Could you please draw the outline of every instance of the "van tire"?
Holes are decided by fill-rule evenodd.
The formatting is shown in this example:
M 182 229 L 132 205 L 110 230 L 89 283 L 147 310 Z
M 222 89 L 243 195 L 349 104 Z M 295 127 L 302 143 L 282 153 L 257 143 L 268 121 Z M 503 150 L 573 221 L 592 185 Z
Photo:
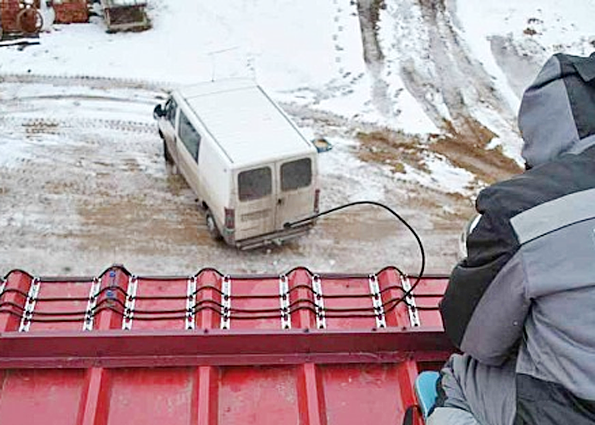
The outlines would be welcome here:
M 208 232 L 212 239 L 216 241 L 220 241 L 224 239 L 223 238 L 218 228 L 214 218 L 210 210 L 207 209 L 205 213 L 205 217 L 206 227 Z
M 173 160 L 167 146 L 165 139 L 163 139 L 163 147 L 164 157 L 167 163 L 169 164 L 173 164 Z
M 177 175 L 178 173 L 178 168 L 173 159 L 167 147 L 167 145 L 164 138 L 163 143 L 163 149 L 165 161 L 172 174 Z

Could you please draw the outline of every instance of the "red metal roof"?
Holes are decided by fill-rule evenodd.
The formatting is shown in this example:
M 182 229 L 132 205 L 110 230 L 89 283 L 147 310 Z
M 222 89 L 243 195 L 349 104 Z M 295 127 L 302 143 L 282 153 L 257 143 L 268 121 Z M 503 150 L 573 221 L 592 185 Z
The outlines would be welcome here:
M 37 278 L 21 271 L 12 271 L 0 283 L 0 374 L 0 416 L 2 423 L 45 424 L 230 424 L 399 424 L 406 408 L 414 403 L 413 382 L 419 371 L 437 368 L 453 350 L 443 332 L 437 306 L 446 285 L 446 277 L 423 277 L 405 302 L 405 290 L 416 281 L 389 267 L 371 276 L 318 275 L 300 267 L 280 276 L 227 276 L 209 268 L 187 277 L 136 277 L 120 266 L 111 267 L 96 278 Z

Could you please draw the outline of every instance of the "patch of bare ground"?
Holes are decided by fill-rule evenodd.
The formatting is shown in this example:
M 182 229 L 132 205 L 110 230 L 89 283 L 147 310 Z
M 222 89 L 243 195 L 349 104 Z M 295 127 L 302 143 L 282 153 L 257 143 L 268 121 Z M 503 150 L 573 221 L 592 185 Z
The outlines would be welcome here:
M 132 195 L 119 197 L 103 196 L 100 201 L 94 202 L 87 200 L 77 203 L 77 211 L 86 230 L 77 235 L 77 239 L 88 249 L 109 251 L 113 246 L 132 246 L 136 254 L 147 255 L 167 252 L 167 248 L 179 244 L 187 246 L 200 243 L 198 226 L 203 223 L 202 215 L 198 208 L 189 203 L 172 205 L 163 205 L 156 207 L 146 195 Z M 175 220 L 167 219 L 172 216 L 176 216 Z
M 360 143 L 357 153 L 358 157 L 365 162 L 378 163 L 389 167 L 394 174 L 405 173 L 405 164 L 420 171 L 429 172 L 425 162 L 428 152 L 435 152 L 443 154 L 433 149 L 435 144 L 423 144 L 419 137 L 388 129 L 380 129 L 372 131 L 356 133 L 356 137 Z M 473 213 L 473 202 L 469 197 L 458 193 L 449 193 L 412 183 L 402 182 L 406 187 L 408 207 L 425 215 L 427 220 L 432 222 L 433 228 L 446 230 L 460 227 Z
M 426 229 L 447 231 L 451 234 L 458 235 L 458 233 L 463 226 L 474 213 L 475 211 L 473 198 L 460 193 L 448 193 L 438 189 L 409 182 L 403 181 L 402 184 L 406 190 L 407 196 L 407 207 L 416 212 L 433 225 Z
M 374 162 L 383 164 L 389 166 L 394 173 L 405 173 L 404 163 L 415 168 L 423 168 L 422 153 L 420 146 L 420 141 L 418 137 L 405 135 L 404 133 L 388 129 L 369 132 L 358 131 L 355 136 L 360 143 L 359 149 L 357 154 L 360 159 L 366 162 Z
M 406 164 L 418 170 L 429 172 L 424 162 L 427 155 L 433 153 L 446 158 L 453 165 L 471 172 L 477 178 L 469 189 L 475 192 L 485 185 L 508 178 L 521 171 L 518 165 L 503 153 L 500 148 L 486 149 L 487 144 L 497 135 L 472 118 L 459 119 L 458 126 L 464 130 L 456 130 L 450 122 L 445 121 L 443 134 L 429 136 L 429 143 L 423 143 L 418 136 L 413 136 L 389 129 L 379 129 L 367 132 L 361 131 L 355 134 L 360 143 L 357 155 L 362 161 L 379 163 L 389 167 L 395 173 L 404 173 Z M 435 229 L 451 229 L 461 227 L 474 212 L 473 201 L 467 196 L 457 193 L 446 193 L 442 191 L 417 185 L 407 184 L 408 206 L 427 215 Z
M 505 179 L 521 171 L 517 163 L 502 152 L 501 148 L 487 149 L 487 145 L 497 135 L 471 117 L 458 119 L 458 131 L 448 120 L 443 123 L 444 131 L 440 134 L 431 135 L 429 139 L 431 143 L 423 144 L 419 136 L 413 136 L 389 129 L 380 129 L 368 132 L 360 131 L 355 135 L 360 143 L 358 157 L 364 161 L 380 163 L 389 166 L 395 174 L 405 172 L 404 163 L 421 171 L 428 171 L 424 163 L 424 157 L 429 151 L 445 157 L 454 165 L 470 172 L 476 176 L 479 181 L 488 184 Z
M 487 146 L 496 135 L 472 117 L 459 117 L 457 124 L 458 131 L 450 121 L 444 121 L 445 133 L 431 137 L 433 142 L 430 146 L 431 150 L 448 158 L 451 163 L 472 173 L 480 180 L 488 184 L 508 178 L 522 171 L 515 161 L 505 155 L 500 147 L 487 150 Z

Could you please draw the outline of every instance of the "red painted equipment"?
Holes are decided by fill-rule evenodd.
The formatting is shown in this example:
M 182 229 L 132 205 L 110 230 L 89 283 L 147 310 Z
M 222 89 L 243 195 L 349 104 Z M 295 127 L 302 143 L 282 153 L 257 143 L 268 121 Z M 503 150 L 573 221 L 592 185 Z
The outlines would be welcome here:
M 301 267 L 281 276 L 226 276 L 209 268 L 189 277 L 137 277 L 116 265 L 95 278 L 36 278 L 22 271 L 13 271 L 0 281 L 0 424 L 84 425 L 119 424 L 198 424 L 202 425 L 261 424 L 347 425 L 352 424 L 400 424 L 406 407 L 414 403 L 413 382 L 419 371 L 438 368 L 453 350 L 443 332 L 437 306 L 446 286 L 446 277 L 424 277 L 405 301 L 403 296 L 412 282 L 395 268 L 387 268 L 371 276 L 317 275 Z
M 88 3 L 92 3 L 85 0 L 52 0 L 52 7 L 54 8 L 56 19 L 56 23 L 68 24 L 73 23 L 87 23 L 89 15 L 88 7 Z
M 39 12 L 40 0 L 0 0 L 0 26 L 4 33 L 17 33 L 34 34 L 40 31 L 43 21 Z
M 40 32 L 44 23 L 44 19 L 41 13 L 41 1 L 44 1 L 48 7 L 53 7 L 55 14 L 55 22 L 64 24 L 77 23 L 83 23 L 88 21 L 88 0 L 0 0 L 0 29 L 4 34 L 21 35 L 33 35 Z M 3 37 L 0 32 L 0 39 Z

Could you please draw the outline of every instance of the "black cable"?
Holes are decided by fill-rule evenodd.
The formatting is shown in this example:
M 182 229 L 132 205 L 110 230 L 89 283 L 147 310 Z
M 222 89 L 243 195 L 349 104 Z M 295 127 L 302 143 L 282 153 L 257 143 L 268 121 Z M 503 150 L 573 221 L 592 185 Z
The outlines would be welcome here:
M 420 270 L 415 281 L 409 290 L 405 291 L 402 286 L 393 286 L 384 289 L 381 293 L 391 289 L 398 289 L 404 292 L 400 298 L 389 300 L 382 305 L 386 313 L 392 311 L 401 302 L 412 308 L 420 310 L 436 310 L 438 307 L 413 306 L 405 299 L 412 294 L 422 278 L 425 270 L 425 251 L 420 237 L 411 225 L 393 209 L 381 203 L 373 201 L 356 201 L 326 210 L 305 218 L 292 222 L 285 223 L 283 227 L 288 228 L 314 220 L 319 217 L 326 215 L 351 207 L 361 205 L 370 205 L 379 207 L 384 209 L 401 222 L 413 235 L 420 249 L 421 261 Z M 99 302 L 93 309 L 92 315 L 97 315 L 101 310 L 109 309 L 121 315 L 128 310 L 122 301 L 113 296 Z M 331 314 L 325 316 L 330 318 L 335 317 L 341 318 L 350 317 L 375 317 L 375 314 L 362 314 L 365 312 L 374 310 L 366 308 L 355 308 L 339 309 L 328 309 Z M 186 313 L 188 309 L 173 309 L 163 311 L 141 310 L 135 311 L 137 320 L 170 320 L 178 317 L 138 317 L 139 314 L 153 315 L 158 314 L 173 314 Z M 220 310 L 224 306 L 213 300 L 203 300 L 193 305 L 191 310 L 196 314 L 205 308 L 221 314 Z M 7 313 L 20 316 L 24 308 L 12 302 L 5 302 L 0 304 L 0 313 Z M 277 309 L 237 309 L 230 309 L 236 312 L 236 319 L 249 319 L 250 317 L 238 317 L 237 313 L 271 313 Z M 84 315 L 86 312 L 37 312 L 36 315 L 47 316 L 73 316 Z M 310 300 L 300 299 L 293 302 L 290 307 L 288 313 L 304 309 L 315 311 L 313 307 L 309 306 L 297 305 Z M 110 285 L 102 289 L 94 298 L 99 298 L 104 292 L 112 290 L 127 296 L 126 291 L 118 285 Z M 183 299 L 188 297 L 180 296 L 136 296 L 135 299 Z M 211 289 L 223 296 L 223 292 L 214 286 L 210 285 L 198 289 L 191 295 L 196 296 L 201 290 Z M 16 289 L 6 288 L 0 295 L 11 292 L 15 292 L 27 299 L 28 294 Z M 32 321 L 74 321 L 80 319 L 55 319 L 44 318 L 40 319 L 28 319 Z M 251 319 L 266 318 L 277 318 L 283 316 L 275 314 L 265 315 L 259 316 L 252 316 Z M 333 296 L 333 298 L 358 298 L 370 295 L 362 294 L 348 296 Z M 57 297 L 44 299 L 43 301 L 73 301 L 70 299 Z M 223 275 L 215 269 L 207 269 L 199 271 L 195 276 L 205 271 L 214 271 L 221 276 Z M 203 306 L 201 304 L 215 304 L 219 309 L 209 305 Z M 235 296 L 235 298 L 252 298 L 248 296 Z M 79 297 L 75 300 L 83 301 L 88 298 Z M 21 310 L 20 314 L 11 310 L 15 308 Z M 348 312 L 362 312 L 359 314 L 345 314 Z M 398 268 L 399 275 L 405 276 Z M 305 285 L 299 285 L 308 289 L 313 290 Z M 269 299 L 268 295 L 260 297 Z M 332 314 L 331 310 L 335 312 L 341 314 Z M 292 288 L 291 292 L 298 288 Z M 277 295 L 269 297 L 277 298 Z M 6 306 L 12 308 L 6 310 Z M 185 318 L 181 314 L 179 318 Z
M 408 307 L 416 308 L 407 302 L 406 298 L 411 295 L 416 287 L 422 279 L 425 268 L 426 259 L 423 244 L 418 234 L 410 224 L 394 210 L 384 204 L 374 201 L 356 201 L 350 203 L 338 206 L 315 214 L 305 218 L 284 224 L 284 228 L 288 228 L 315 220 L 316 218 L 336 212 L 340 210 L 359 205 L 370 205 L 379 207 L 384 209 L 400 221 L 413 235 L 416 240 L 420 250 L 421 260 L 421 266 L 417 277 L 414 283 L 409 290 L 404 293 L 402 299 Z

